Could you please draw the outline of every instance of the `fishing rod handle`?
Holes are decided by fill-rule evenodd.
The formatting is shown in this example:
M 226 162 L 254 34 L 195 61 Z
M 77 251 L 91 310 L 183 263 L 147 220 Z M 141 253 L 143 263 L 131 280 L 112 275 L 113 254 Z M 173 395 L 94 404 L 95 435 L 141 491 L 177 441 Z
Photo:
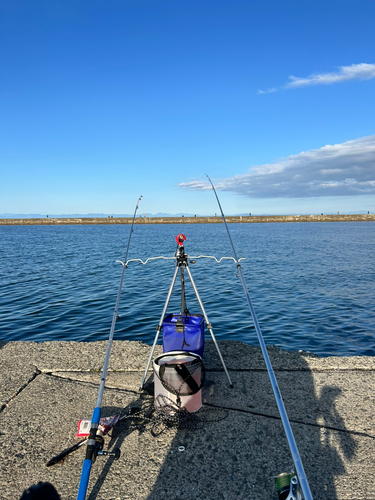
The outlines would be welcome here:
M 86 498 L 87 491 L 90 474 L 92 465 L 92 461 L 88 459 L 85 459 L 83 463 L 79 488 L 77 498 L 77 500 L 85 500 Z

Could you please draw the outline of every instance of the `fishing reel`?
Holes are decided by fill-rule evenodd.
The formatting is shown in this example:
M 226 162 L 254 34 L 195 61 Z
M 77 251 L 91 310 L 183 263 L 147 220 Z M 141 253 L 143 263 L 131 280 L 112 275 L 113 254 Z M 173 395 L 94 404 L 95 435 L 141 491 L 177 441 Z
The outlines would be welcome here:
M 104 444 L 104 437 L 99 430 L 96 435 L 94 440 L 89 439 L 87 448 L 86 457 L 90 459 L 93 464 L 98 456 L 113 456 L 115 461 L 120 458 L 121 452 L 119 448 L 118 448 L 112 452 L 103 450 Z
M 89 420 L 83 419 L 79 422 L 77 437 L 84 436 L 84 439 L 70 447 L 64 450 L 59 454 L 47 462 L 46 465 L 48 467 L 52 466 L 62 461 L 70 454 L 78 449 L 87 442 L 88 446 L 86 453 L 86 458 L 89 458 L 94 463 L 98 455 L 103 456 L 113 456 L 115 461 L 120 458 L 121 453 L 120 449 L 116 449 L 112 452 L 108 451 L 103 451 L 104 443 L 104 439 L 103 435 L 118 422 L 119 419 L 117 415 L 116 415 L 112 417 L 105 417 L 101 419 L 101 430 L 98 429 L 95 435 L 95 428 L 90 435 L 86 434 L 85 428 L 87 424 L 91 424 Z
M 95 463 L 97 456 L 102 452 L 104 444 L 104 439 L 101 433 L 96 431 L 96 429 L 91 428 L 90 435 L 88 441 L 86 453 L 86 458 L 91 460 L 93 464 L 94 463 Z
M 104 451 L 102 450 L 98 452 L 98 455 L 105 456 L 113 456 L 115 461 L 119 459 L 121 455 L 121 451 L 120 448 L 116 448 L 113 452 L 108 451 Z
M 301 500 L 303 499 L 300 486 L 297 476 L 292 469 L 289 473 L 282 473 L 278 475 L 275 479 L 277 491 L 279 500 Z
M 98 433 L 95 439 L 96 443 L 95 448 L 95 455 L 102 456 L 110 456 L 114 457 L 114 460 L 118 460 L 121 456 L 121 452 L 120 448 L 115 449 L 113 452 L 103 450 L 104 444 L 104 437 Z

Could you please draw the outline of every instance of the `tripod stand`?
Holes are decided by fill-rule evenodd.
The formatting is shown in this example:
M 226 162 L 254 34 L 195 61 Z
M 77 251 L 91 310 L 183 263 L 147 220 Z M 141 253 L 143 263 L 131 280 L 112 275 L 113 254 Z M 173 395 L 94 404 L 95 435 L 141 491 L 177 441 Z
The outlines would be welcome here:
M 212 324 L 210 323 L 189 268 L 188 263 L 188 256 L 185 252 L 183 244 L 183 240 L 186 239 L 182 234 L 177 237 L 178 247 L 176 253 L 176 258 L 177 260 L 176 267 L 172 281 L 163 310 L 158 326 L 156 328 L 157 331 L 141 384 L 140 390 L 143 390 L 144 385 L 158 338 L 160 333 L 165 316 L 179 271 L 181 275 L 181 301 L 180 314 L 187 312 L 185 296 L 185 289 L 184 270 L 186 270 L 194 290 L 197 299 L 204 317 L 206 324 L 216 348 L 219 357 L 229 382 L 230 387 L 233 388 L 231 380 L 213 332 Z M 193 260 L 191 263 L 195 263 Z

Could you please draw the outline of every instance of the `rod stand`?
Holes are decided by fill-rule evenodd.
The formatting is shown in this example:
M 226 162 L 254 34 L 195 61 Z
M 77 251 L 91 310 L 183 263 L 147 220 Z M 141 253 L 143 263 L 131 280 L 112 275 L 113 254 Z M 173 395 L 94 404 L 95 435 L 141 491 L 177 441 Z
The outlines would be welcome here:
M 154 351 L 156 346 L 159 335 L 162 328 L 162 325 L 166 312 L 170 299 L 174 286 L 179 268 L 180 267 L 176 266 L 173 278 L 163 310 L 163 311 L 156 329 L 157 330 L 154 341 L 148 360 L 146 367 L 139 390 L 142 391 L 144 387 L 145 380 L 147 376 L 147 373 L 149 369 Z
M 157 332 L 154 340 L 140 387 L 140 391 L 143 390 L 145 381 L 151 362 L 152 358 L 162 326 L 170 299 L 171 297 L 176 280 L 178 272 L 180 269 L 182 282 L 182 289 L 181 308 L 186 309 L 186 304 L 184 294 L 183 272 L 186 270 L 194 290 L 197 299 L 204 317 L 206 324 L 211 336 L 228 380 L 231 389 L 233 385 L 228 371 L 213 332 L 212 325 L 209 320 L 190 271 L 188 264 L 188 256 L 185 252 L 183 244 L 179 244 L 175 254 L 176 258 L 176 268 L 160 320 L 158 325 L 156 328 Z M 186 311 L 181 310 L 181 314 Z

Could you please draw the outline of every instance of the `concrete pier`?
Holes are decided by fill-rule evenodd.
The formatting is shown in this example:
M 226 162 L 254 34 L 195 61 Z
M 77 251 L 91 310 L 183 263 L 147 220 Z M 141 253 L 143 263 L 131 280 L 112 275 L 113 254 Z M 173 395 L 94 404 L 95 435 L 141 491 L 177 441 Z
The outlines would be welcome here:
M 92 468 L 88 494 L 88 500 L 268 500 L 277 498 L 273 476 L 290 469 L 292 462 L 263 359 L 259 348 L 233 341 L 219 341 L 220 346 L 235 388 L 230 389 L 212 342 L 207 342 L 205 353 L 206 381 L 203 390 L 203 410 L 198 414 L 199 428 L 194 430 L 168 430 L 153 436 L 149 427 L 131 429 L 126 422 L 106 436 L 106 450 L 121 448 L 121 457 L 117 462 L 111 457 L 99 457 Z M 46 461 L 77 442 L 76 433 L 80 418 L 91 418 L 96 399 L 107 342 L 80 343 L 70 342 L 10 342 L 0 344 L 0 499 L 5 500 L 18 500 L 25 488 L 40 481 L 50 481 L 64 500 L 76 498 L 85 449 L 85 445 L 67 457 L 64 462 L 49 468 L 45 467 Z M 315 500 L 375 500 L 375 422 L 374 401 L 375 357 L 338 357 L 320 358 L 308 353 L 283 351 L 271 346 L 269 351 L 310 485 Z M 122 413 L 127 409 L 152 404 L 152 377 L 143 393 L 138 391 L 151 347 L 140 342 L 114 341 L 103 402 L 103 416 Z M 158 345 L 155 356 L 162 351 Z
M 226 216 L 227 223 L 271 223 L 300 222 L 337 222 L 360 221 L 375 221 L 375 214 L 323 214 L 319 215 L 293 215 L 245 216 Z M 0 219 L 0 225 L 67 225 L 130 224 L 132 223 L 132 218 L 126 217 L 99 217 L 91 218 L 87 217 L 77 218 L 67 218 L 48 217 L 44 218 L 4 219 Z M 136 224 L 202 224 L 223 223 L 221 216 L 196 217 L 138 217 L 134 220 Z

